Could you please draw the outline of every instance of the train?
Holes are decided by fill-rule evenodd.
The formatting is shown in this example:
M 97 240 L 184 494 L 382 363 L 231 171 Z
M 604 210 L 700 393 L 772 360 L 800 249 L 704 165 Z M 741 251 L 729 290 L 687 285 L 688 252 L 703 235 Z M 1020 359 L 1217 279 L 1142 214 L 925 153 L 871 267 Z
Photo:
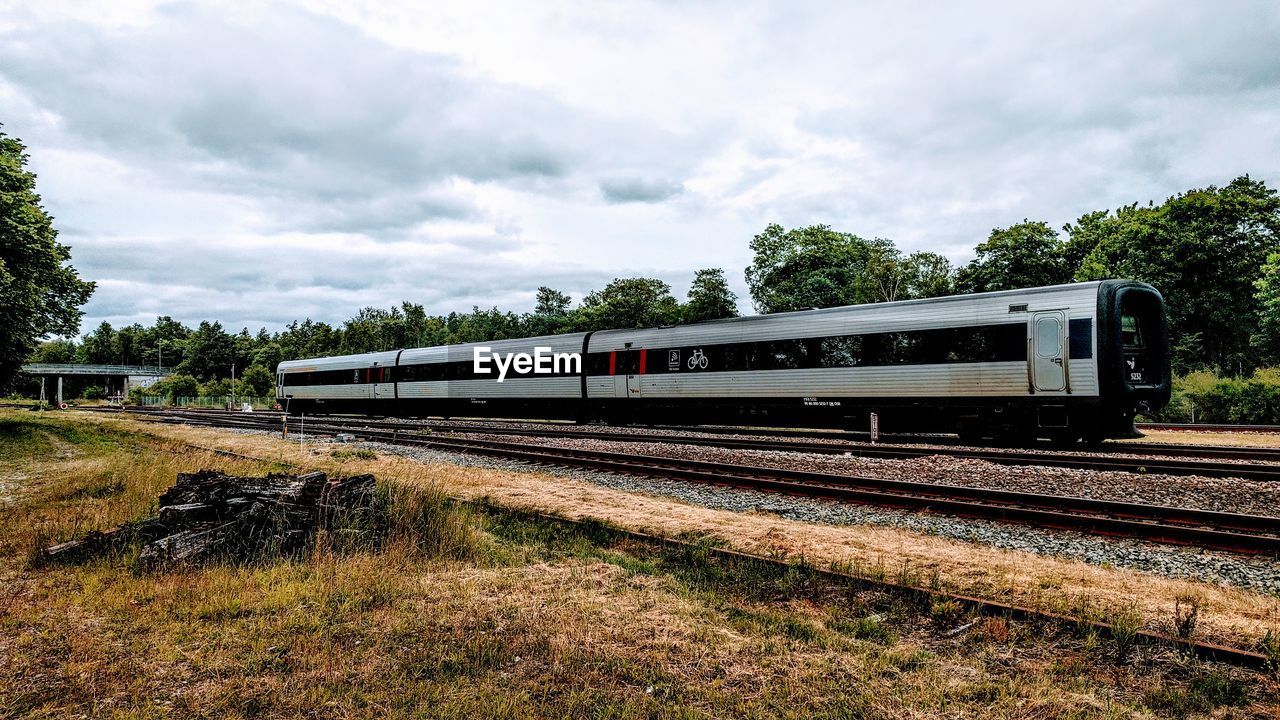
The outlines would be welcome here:
M 883 433 L 955 433 L 970 441 L 1047 440 L 1062 444 L 1138 436 L 1134 416 L 1159 410 L 1170 400 L 1170 355 L 1164 300 L 1155 287 L 1129 279 L 1101 281 L 780 313 L 642 329 L 616 329 L 281 362 L 276 377 L 278 401 L 286 412 L 418 417 L 470 417 L 561 420 L 614 424 L 709 424 L 869 429 L 873 421 Z

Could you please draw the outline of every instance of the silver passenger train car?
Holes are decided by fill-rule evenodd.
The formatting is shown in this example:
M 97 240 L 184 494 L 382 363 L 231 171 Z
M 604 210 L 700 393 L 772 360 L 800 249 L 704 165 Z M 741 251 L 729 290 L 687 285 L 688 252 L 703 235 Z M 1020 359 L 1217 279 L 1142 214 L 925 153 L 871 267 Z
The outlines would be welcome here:
M 1164 407 L 1170 395 L 1169 351 L 1163 299 L 1153 287 L 1133 281 L 1108 280 L 1048 287 L 764 315 L 661 328 L 602 331 L 283 362 L 278 368 L 277 395 L 286 411 L 418 416 L 464 416 L 560 418 L 617 423 L 722 423 L 866 428 L 875 411 L 885 432 L 954 431 L 968 438 L 1087 440 L 1134 436 L 1134 414 Z M 506 356 L 508 364 L 501 379 L 494 362 L 476 366 L 480 357 Z

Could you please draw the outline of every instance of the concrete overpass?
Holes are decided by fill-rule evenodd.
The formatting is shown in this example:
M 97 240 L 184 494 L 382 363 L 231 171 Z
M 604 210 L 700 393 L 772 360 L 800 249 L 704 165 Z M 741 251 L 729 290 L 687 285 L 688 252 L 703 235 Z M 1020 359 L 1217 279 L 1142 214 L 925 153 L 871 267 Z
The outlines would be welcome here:
M 153 366 L 109 365 L 97 364 L 70 364 L 37 363 L 22 365 L 21 373 L 41 378 L 41 399 L 46 400 L 45 383 L 50 378 L 56 378 L 56 396 L 55 403 L 60 405 L 62 401 L 63 378 L 71 376 L 99 377 L 105 379 L 109 392 L 112 380 L 118 380 L 121 394 L 127 395 L 131 387 L 146 387 L 165 377 L 173 375 L 173 369 Z

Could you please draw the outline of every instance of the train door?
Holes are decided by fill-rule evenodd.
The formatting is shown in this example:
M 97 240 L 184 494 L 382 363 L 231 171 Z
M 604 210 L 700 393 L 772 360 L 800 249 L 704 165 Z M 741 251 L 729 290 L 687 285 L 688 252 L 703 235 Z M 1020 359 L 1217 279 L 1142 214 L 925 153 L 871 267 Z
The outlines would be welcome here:
M 615 388 L 615 398 L 635 398 L 641 396 L 640 381 L 640 375 L 644 373 L 647 356 L 647 351 L 633 349 L 628 345 L 626 349 L 611 353 L 610 365 L 610 372 L 614 376 Z
M 395 372 L 393 368 L 379 363 L 375 363 L 374 367 L 370 368 L 370 382 L 372 383 L 374 399 L 394 399 L 395 395 L 395 385 L 390 373 Z
M 641 396 L 640 376 L 646 372 L 647 350 L 641 349 L 639 350 L 631 350 L 627 353 L 632 357 L 628 367 L 627 382 L 627 397 L 636 398 Z
M 1036 391 L 1056 392 L 1063 391 L 1066 387 L 1066 351 L 1065 342 L 1066 322 L 1065 313 L 1060 310 L 1035 312 L 1031 318 L 1029 343 L 1030 347 L 1029 360 L 1033 386 Z

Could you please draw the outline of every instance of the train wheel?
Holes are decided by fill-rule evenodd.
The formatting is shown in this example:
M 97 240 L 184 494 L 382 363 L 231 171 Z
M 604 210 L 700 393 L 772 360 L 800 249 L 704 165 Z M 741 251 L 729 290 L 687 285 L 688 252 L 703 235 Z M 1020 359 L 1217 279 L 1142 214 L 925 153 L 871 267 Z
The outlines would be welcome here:
M 1081 438 L 1080 434 L 1071 430 L 1060 430 L 1051 433 L 1050 438 L 1051 443 L 1057 447 L 1067 447 L 1074 446 Z
M 961 420 L 957 427 L 957 434 L 962 441 L 971 444 L 983 444 L 987 439 L 990 434 L 989 429 L 986 425 L 981 422 L 976 420 L 965 421 Z

